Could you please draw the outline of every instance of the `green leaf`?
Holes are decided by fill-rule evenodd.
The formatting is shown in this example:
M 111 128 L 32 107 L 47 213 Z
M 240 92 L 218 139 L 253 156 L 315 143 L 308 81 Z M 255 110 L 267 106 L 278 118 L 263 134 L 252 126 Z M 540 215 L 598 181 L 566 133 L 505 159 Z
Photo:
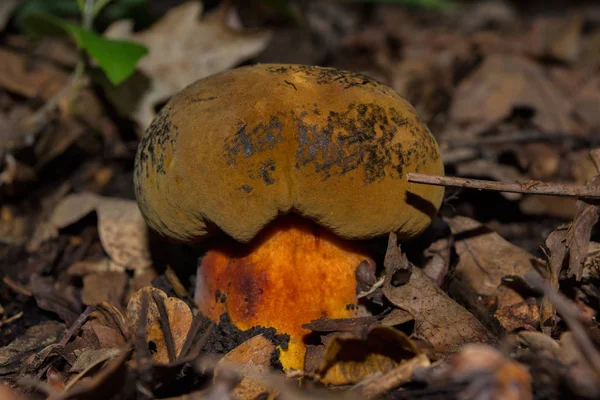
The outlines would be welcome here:
M 80 47 L 86 50 L 89 54 L 98 64 L 113 84 L 118 85 L 126 79 L 135 71 L 135 67 L 138 61 L 149 52 L 147 48 L 139 44 L 127 41 L 107 39 L 93 32 L 71 23 L 66 23 L 70 32 L 74 37 Z
M 70 34 L 75 40 L 78 46 L 89 54 L 97 63 L 114 85 L 118 85 L 126 79 L 134 72 L 136 64 L 142 57 L 148 53 L 147 48 L 139 44 L 122 40 L 114 40 L 105 38 L 93 31 L 87 30 L 80 26 L 66 21 L 48 14 L 29 14 L 27 18 L 27 23 L 31 33 L 42 35 Z

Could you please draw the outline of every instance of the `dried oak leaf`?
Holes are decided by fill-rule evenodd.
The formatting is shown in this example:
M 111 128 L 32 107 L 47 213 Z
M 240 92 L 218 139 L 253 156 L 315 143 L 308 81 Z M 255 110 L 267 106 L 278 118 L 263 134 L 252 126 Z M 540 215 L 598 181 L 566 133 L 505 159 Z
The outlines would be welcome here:
M 167 323 L 173 339 L 175 355 L 176 358 L 181 351 L 192 323 L 193 315 L 188 305 L 181 300 L 173 297 L 169 297 L 161 290 L 151 287 L 146 287 L 139 290 L 132 296 L 127 307 L 128 315 L 130 319 L 130 332 L 134 332 L 140 316 L 142 297 L 146 295 L 149 297 L 149 303 L 146 322 L 146 340 L 149 345 L 155 349 L 152 355 L 153 359 L 160 363 L 169 363 L 169 358 L 166 339 L 163 332 L 164 327 L 161 325 Z M 159 307 L 153 297 L 158 297 L 164 304 L 168 318 L 167 322 L 161 318 Z
M 483 299 L 499 295 L 498 291 L 505 277 L 514 276 L 524 277 L 526 272 L 532 270 L 534 257 L 525 250 L 514 245 L 476 221 L 462 216 L 446 219 L 454 236 L 456 252 L 459 258 L 453 279 L 450 285 L 450 292 L 462 301 L 481 318 L 490 318 L 490 311 Z
M 265 30 L 249 31 L 239 31 L 226 24 L 227 10 L 226 6 L 200 18 L 202 3 L 198 1 L 189 1 L 168 11 L 163 18 L 145 31 L 132 34 L 132 21 L 119 21 L 109 27 L 104 35 L 112 38 L 127 39 L 143 44 L 149 49 L 149 55 L 140 60 L 137 68 L 151 79 L 150 87 L 143 95 L 136 107 L 131 114 L 143 129 L 148 126 L 155 114 L 154 108 L 157 103 L 167 100 L 172 94 L 179 91 L 194 81 L 230 68 L 262 51 L 270 40 L 271 33 Z
M 547 77 L 543 69 L 534 62 L 522 57 L 511 55 L 492 55 L 487 57 L 474 73 L 459 84 L 453 99 L 450 110 L 451 119 L 460 124 L 480 125 L 484 128 L 488 128 L 498 123 L 510 115 L 515 107 L 531 107 L 535 112 L 533 119 L 535 126 L 546 132 L 575 132 L 577 127 L 571 115 L 575 107 Z
M 270 341 L 261 334 L 247 340 L 232 350 L 219 360 L 215 368 L 214 374 L 214 380 L 218 382 L 225 369 L 231 369 L 241 376 L 241 381 L 232 391 L 231 395 L 236 399 L 241 400 L 253 400 L 259 398 L 265 400 L 269 400 L 274 399 L 277 393 L 260 380 L 260 375 L 268 373 L 270 368 L 272 355 L 276 348 Z
M 600 75 L 596 75 L 583 86 L 574 97 L 575 111 L 587 125 L 590 131 L 598 131 L 600 128 L 600 113 L 598 113 L 598 109 L 600 109 Z
M 379 325 L 375 325 L 369 329 L 364 337 L 350 337 L 346 334 L 342 336 L 335 336 L 327 344 L 324 358 L 315 372 L 320 377 L 320 381 L 325 384 L 339 385 L 354 384 L 362 381 L 370 375 L 388 372 L 404 362 L 420 354 L 417 345 L 402 332 L 394 328 Z

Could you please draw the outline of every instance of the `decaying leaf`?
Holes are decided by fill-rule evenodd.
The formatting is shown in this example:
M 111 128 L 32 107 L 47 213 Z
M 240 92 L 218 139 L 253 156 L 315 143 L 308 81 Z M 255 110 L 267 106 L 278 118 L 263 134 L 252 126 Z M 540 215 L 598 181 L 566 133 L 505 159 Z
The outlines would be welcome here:
M 541 130 L 547 132 L 573 132 L 576 127 L 571 117 L 574 107 L 546 76 L 543 70 L 535 63 L 519 56 L 503 55 L 490 55 L 474 73 L 459 85 L 450 108 L 450 114 L 452 119 L 461 124 L 477 124 L 488 128 L 509 116 L 515 107 L 527 107 L 536 111 L 532 121 Z
M 175 357 L 179 355 L 185 341 L 193 319 L 192 313 L 188 305 L 184 302 L 176 298 L 170 297 L 160 290 L 152 287 L 147 287 L 139 290 L 130 300 L 127 308 L 131 326 L 130 331 L 134 333 L 140 315 L 142 300 L 142 296 L 148 296 L 149 303 L 146 324 L 146 340 L 150 348 L 154 351 L 152 355 L 155 360 L 160 363 L 168 363 L 170 360 L 167 340 L 164 334 L 164 329 L 170 329 L 173 342 Z M 162 301 L 167 314 L 167 321 L 161 315 L 157 301 Z
M 466 217 L 458 216 L 446 220 L 454 236 L 456 252 L 459 258 L 455 271 L 454 278 L 450 285 L 450 292 L 462 301 L 481 318 L 490 318 L 490 311 L 483 299 L 498 295 L 497 292 L 505 277 L 514 276 L 523 277 L 526 272 L 533 269 L 533 256 L 526 251 L 510 243 L 478 222 Z
M 379 325 L 375 325 L 369 329 L 364 338 L 334 336 L 327 345 L 324 358 L 315 372 L 320 376 L 320 381 L 325 384 L 341 385 L 357 383 L 374 374 L 388 372 L 407 360 L 411 359 L 420 353 L 418 347 L 402 332 L 394 328 Z
M 414 268 L 409 283 L 396 287 L 392 286 L 388 280 L 384 286 L 383 291 L 386 297 L 395 305 L 409 312 L 415 320 L 415 335 L 430 343 L 435 350 L 442 353 L 454 351 L 464 344 L 474 342 L 493 343 L 496 339 L 475 317 L 446 294 L 418 268 Z
M 142 59 L 138 65 L 138 69 L 151 78 L 150 89 L 145 92 L 131 115 L 144 128 L 148 126 L 154 115 L 154 108 L 157 103 L 167 100 L 172 94 L 182 89 L 194 81 L 234 66 L 238 63 L 255 55 L 265 48 L 271 36 L 269 31 L 237 31 L 225 22 L 227 8 L 223 8 L 199 18 L 202 11 L 202 3 L 198 1 L 189 1 L 168 11 L 163 18 L 148 29 L 138 33 L 132 33 L 133 24 L 129 21 L 120 21 L 112 25 L 104 34 L 111 38 L 128 39 L 145 45 L 149 50 L 149 55 Z
M 262 335 L 259 335 L 247 340 L 225 355 L 217 364 L 215 368 L 215 380 L 219 380 L 224 369 L 230 368 L 241 376 L 241 381 L 233 390 L 231 394 L 235 399 L 242 400 L 252 400 L 258 398 L 266 400 L 270 400 L 274 399 L 277 393 L 260 380 L 260 375 L 268 373 L 270 368 L 272 355 L 276 348 L 269 340 Z

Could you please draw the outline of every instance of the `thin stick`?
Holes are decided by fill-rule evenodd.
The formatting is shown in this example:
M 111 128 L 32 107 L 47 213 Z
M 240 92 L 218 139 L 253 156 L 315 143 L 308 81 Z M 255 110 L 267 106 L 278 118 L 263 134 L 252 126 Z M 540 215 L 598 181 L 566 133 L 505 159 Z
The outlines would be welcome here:
M 446 186 L 505 192 L 560 196 L 593 199 L 600 199 L 600 189 L 584 185 L 555 183 L 550 183 L 533 180 L 525 180 L 512 183 L 465 178 L 430 175 L 415 173 L 408 173 L 407 178 L 409 182 L 421 183 L 438 186 Z

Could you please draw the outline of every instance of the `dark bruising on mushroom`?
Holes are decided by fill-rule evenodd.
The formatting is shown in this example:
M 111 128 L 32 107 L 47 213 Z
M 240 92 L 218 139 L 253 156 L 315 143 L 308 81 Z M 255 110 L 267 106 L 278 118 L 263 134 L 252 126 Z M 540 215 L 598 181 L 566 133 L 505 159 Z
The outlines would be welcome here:
M 283 122 L 277 116 L 273 115 L 268 123 L 260 123 L 250 128 L 247 124 L 241 123 L 240 127 L 234 135 L 230 136 L 225 139 L 224 152 L 228 165 L 236 166 L 237 157 L 249 158 L 256 154 L 271 150 L 279 143 L 283 141 L 282 133 L 283 129 Z
M 154 168 L 154 172 L 161 174 L 166 174 L 170 164 L 171 159 L 176 150 L 176 143 L 179 132 L 177 125 L 173 124 L 171 118 L 172 106 L 166 105 L 158 114 L 146 131 L 140 143 L 136 156 L 136 164 L 143 168 L 147 179 L 149 175 L 150 168 Z M 143 173 L 137 168 L 135 173 L 139 174 Z
M 402 177 L 404 164 L 410 163 L 418 168 L 433 157 L 438 158 L 435 141 L 429 132 L 423 126 L 415 126 L 410 128 L 418 140 L 412 144 L 394 143 L 394 139 L 399 129 L 407 129 L 409 122 L 395 108 L 385 109 L 375 104 L 351 104 L 345 112 L 330 112 L 325 127 L 305 122 L 306 111 L 294 116 L 297 127 L 296 140 L 298 144 L 295 167 L 299 169 L 312 165 L 324 181 L 334 175 L 343 175 L 360 167 L 364 168 L 364 185 L 369 184 L 390 175 L 398 178 Z
M 334 83 L 335 82 L 339 84 L 345 89 L 357 86 L 366 86 L 380 89 L 384 86 L 376 80 L 363 74 L 334 68 L 328 68 L 322 67 L 318 68 L 302 65 L 291 65 L 287 66 L 267 67 L 267 71 L 274 74 L 282 75 L 292 73 L 303 73 L 308 77 L 312 77 L 318 85 Z

